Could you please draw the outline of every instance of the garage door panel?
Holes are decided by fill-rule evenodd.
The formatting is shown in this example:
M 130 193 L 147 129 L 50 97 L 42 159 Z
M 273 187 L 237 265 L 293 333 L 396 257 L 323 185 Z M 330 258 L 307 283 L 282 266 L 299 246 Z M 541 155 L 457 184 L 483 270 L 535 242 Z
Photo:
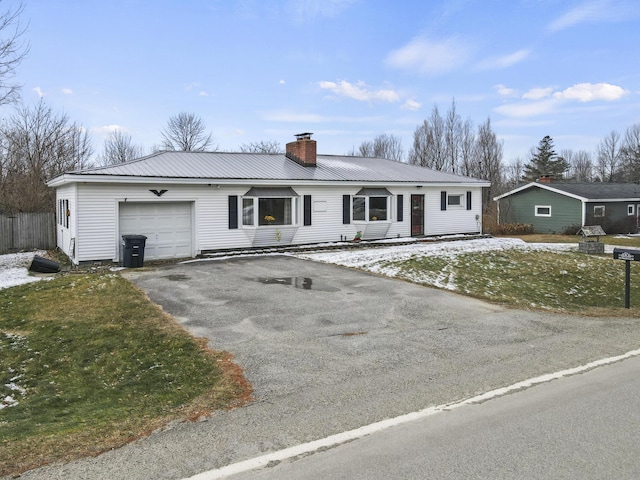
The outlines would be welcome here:
M 138 234 L 147 236 L 145 248 L 145 258 L 150 260 L 188 257 L 192 256 L 192 234 L 191 203 L 182 202 L 180 203 L 124 203 L 120 205 L 120 234 Z

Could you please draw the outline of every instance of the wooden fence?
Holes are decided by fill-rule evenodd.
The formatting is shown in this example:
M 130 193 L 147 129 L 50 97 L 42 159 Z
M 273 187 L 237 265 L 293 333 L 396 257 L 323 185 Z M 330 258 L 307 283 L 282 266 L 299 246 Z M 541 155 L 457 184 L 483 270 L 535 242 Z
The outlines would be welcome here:
M 10 253 L 17 251 L 39 249 L 46 250 L 55 249 L 56 245 L 56 222 L 54 213 L 18 213 L 9 215 L 0 215 L 0 254 Z

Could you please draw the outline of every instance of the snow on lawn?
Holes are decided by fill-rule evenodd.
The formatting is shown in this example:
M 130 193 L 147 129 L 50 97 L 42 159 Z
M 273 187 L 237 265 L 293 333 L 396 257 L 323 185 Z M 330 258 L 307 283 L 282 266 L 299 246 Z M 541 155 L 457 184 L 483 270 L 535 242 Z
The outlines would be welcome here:
M 363 269 L 382 274 L 381 266 L 389 263 L 406 260 L 415 257 L 432 256 L 443 258 L 451 258 L 457 255 L 471 253 L 479 253 L 493 251 L 501 251 L 515 249 L 526 251 L 542 250 L 561 251 L 576 250 L 576 244 L 545 243 L 527 243 L 520 239 L 502 238 L 485 238 L 483 239 L 463 240 L 434 243 L 419 242 L 408 245 L 324 252 L 296 254 L 297 257 L 328 263 L 333 263 L 345 266 Z
M 485 239 L 462 240 L 433 243 L 418 242 L 409 245 L 343 250 L 345 251 L 335 251 L 297 254 L 296 257 L 327 263 L 331 263 L 364 270 L 374 273 L 392 277 L 397 276 L 399 269 L 394 263 L 414 258 L 430 256 L 449 259 L 462 254 L 511 250 L 515 249 L 525 251 L 577 251 L 577 244 L 543 243 L 527 243 L 520 239 L 502 238 L 483 238 Z M 436 282 L 429 282 L 447 289 L 455 289 L 455 279 L 449 277 L 444 282 L 440 279 Z M 414 277 L 413 281 L 420 282 L 426 279 Z
M 25 252 L 12 254 L 0 255 L 0 289 L 6 288 L 32 282 L 35 282 L 43 279 L 43 277 L 33 276 L 30 275 L 28 269 L 35 255 L 44 255 L 45 252 L 37 252 Z

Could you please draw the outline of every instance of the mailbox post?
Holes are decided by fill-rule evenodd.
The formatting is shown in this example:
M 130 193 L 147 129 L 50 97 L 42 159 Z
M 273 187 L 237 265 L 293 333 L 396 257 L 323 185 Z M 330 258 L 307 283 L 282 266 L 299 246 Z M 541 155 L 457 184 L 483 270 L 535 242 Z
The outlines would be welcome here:
M 620 248 L 615 247 L 613 251 L 613 259 L 626 260 L 625 279 L 625 308 L 630 309 L 630 265 L 632 261 L 636 261 L 640 262 L 640 250 L 636 249 Z

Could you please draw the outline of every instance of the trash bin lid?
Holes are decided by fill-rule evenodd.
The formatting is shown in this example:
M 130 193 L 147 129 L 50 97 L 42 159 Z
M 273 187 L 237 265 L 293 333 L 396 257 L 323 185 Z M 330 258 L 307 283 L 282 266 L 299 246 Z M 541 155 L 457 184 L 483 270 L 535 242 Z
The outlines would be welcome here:
M 147 238 L 146 236 L 142 235 L 130 234 L 126 234 L 128 235 L 122 235 L 122 238 L 128 240 L 146 240 Z

